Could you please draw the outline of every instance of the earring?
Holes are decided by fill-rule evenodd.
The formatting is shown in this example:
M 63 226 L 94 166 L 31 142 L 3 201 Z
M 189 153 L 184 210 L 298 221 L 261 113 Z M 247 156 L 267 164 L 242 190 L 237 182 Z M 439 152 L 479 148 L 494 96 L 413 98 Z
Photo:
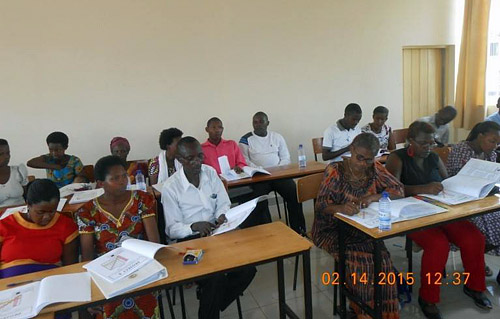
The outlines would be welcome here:
M 412 145 L 410 145 L 407 149 L 407 153 L 409 157 L 414 157 L 415 153 L 414 149 Z

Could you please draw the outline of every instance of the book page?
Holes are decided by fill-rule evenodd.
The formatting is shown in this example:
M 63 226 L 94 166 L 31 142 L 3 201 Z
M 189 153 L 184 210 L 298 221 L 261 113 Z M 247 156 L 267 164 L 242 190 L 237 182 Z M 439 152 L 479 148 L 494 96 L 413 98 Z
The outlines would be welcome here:
M 122 242 L 122 247 L 137 253 L 153 259 L 157 251 L 162 248 L 167 247 L 166 245 L 150 242 L 148 241 L 131 238 L 126 240 Z
M 244 166 L 246 167 L 243 167 L 243 172 L 252 177 L 257 173 L 268 174 L 266 175 L 270 175 L 272 174 L 263 168 L 256 168 L 248 166 Z
M 442 183 L 445 192 L 452 192 L 464 194 L 478 199 L 480 196 L 482 189 L 486 186 L 493 183 L 494 185 L 494 181 L 478 177 L 472 176 L 460 175 L 456 175 L 443 181 Z
M 20 319 L 33 317 L 37 314 L 36 310 L 36 304 L 38 297 L 40 282 L 36 282 L 5 290 L 0 291 L 0 319 Z
M 22 206 L 14 207 L 6 209 L 0 218 L 0 220 L 1 220 L 17 212 L 23 213 L 27 213 L 27 206 L 26 205 Z
M 85 272 L 72 274 L 50 276 L 43 279 L 40 284 L 40 288 L 37 303 L 36 312 L 38 313 L 46 306 L 53 303 L 64 302 L 85 302 L 91 300 L 91 285 L 89 273 Z
M 221 173 L 221 174 L 225 174 L 229 173 L 230 170 L 231 172 L 231 168 L 229 163 L 228 158 L 226 155 L 223 155 L 218 158 L 219 165 Z
M 212 236 L 217 235 L 236 229 L 250 214 L 255 208 L 257 204 L 263 197 L 258 197 L 239 205 L 232 208 L 225 214 L 227 221 L 221 225 L 213 231 Z
M 438 195 L 422 194 L 419 196 L 423 196 L 440 202 L 449 205 L 455 205 L 471 201 L 477 200 L 479 198 L 472 196 L 468 195 L 447 190 L 447 191 L 439 193 Z
M 71 204 L 82 203 L 87 202 L 96 198 L 104 194 L 104 189 L 100 188 L 99 189 L 83 191 L 74 193 L 69 203 Z
M 84 265 L 83 268 L 84 268 L 100 276 L 109 282 L 113 283 L 129 275 L 152 261 L 152 259 L 140 254 L 121 247 L 119 247 L 111 251 Z
M 480 178 L 488 180 L 490 182 L 500 182 L 500 163 L 491 162 L 483 160 L 475 159 L 471 158 L 462 168 L 457 175 L 462 175 Z
M 69 196 L 79 191 L 91 190 L 95 186 L 90 183 L 73 183 L 65 186 L 59 189 L 61 198 Z

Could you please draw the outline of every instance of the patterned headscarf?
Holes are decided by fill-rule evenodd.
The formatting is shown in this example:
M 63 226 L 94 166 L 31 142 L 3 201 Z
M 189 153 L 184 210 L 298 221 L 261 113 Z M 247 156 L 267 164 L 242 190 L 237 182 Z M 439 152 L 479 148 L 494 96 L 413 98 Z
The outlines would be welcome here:
M 121 143 L 124 143 L 127 147 L 129 151 L 130 149 L 130 144 L 128 140 L 126 138 L 122 137 L 115 137 L 111 140 L 110 145 L 110 149 L 112 152 L 113 147 Z

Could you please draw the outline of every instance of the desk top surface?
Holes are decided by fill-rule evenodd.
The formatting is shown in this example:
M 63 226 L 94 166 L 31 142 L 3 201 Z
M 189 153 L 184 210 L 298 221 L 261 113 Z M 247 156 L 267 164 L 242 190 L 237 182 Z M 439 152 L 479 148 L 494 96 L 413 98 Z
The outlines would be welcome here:
M 217 236 L 201 238 L 171 245 L 179 248 L 204 249 L 204 255 L 199 265 L 182 265 L 182 254 L 173 249 L 161 249 L 155 258 L 168 269 L 169 277 L 140 288 L 136 290 L 143 290 L 165 285 L 191 281 L 196 278 L 244 266 L 272 261 L 278 258 L 306 251 L 312 247 L 312 243 L 300 236 L 280 221 L 272 223 L 230 232 Z M 6 289 L 9 283 L 23 282 L 29 280 L 38 280 L 51 275 L 75 273 L 84 271 L 81 263 L 72 265 L 0 280 L 0 290 Z M 59 303 L 44 308 L 40 314 L 45 314 L 65 309 L 74 308 L 83 303 Z M 92 281 L 92 302 L 97 302 L 106 299 Z
M 387 237 L 391 237 L 398 234 L 402 234 L 423 227 L 428 227 L 437 224 L 444 223 L 459 219 L 470 217 L 487 211 L 491 211 L 495 209 L 500 209 L 500 195 L 494 195 L 483 199 L 458 205 L 450 206 L 442 204 L 439 205 L 449 210 L 443 213 L 433 215 L 396 223 L 392 224 L 391 230 L 387 231 L 379 231 L 378 228 L 367 228 L 350 219 L 338 214 L 335 215 L 338 219 L 362 231 L 375 239 Z
M 299 177 L 313 174 L 323 172 L 328 164 L 320 162 L 312 161 L 308 161 L 306 168 L 299 168 L 297 163 L 293 163 L 287 165 L 265 168 L 272 175 L 262 174 L 255 174 L 252 178 L 248 178 L 232 181 L 228 181 L 227 185 L 229 188 L 234 187 L 252 184 L 253 183 L 263 182 L 273 180 Z

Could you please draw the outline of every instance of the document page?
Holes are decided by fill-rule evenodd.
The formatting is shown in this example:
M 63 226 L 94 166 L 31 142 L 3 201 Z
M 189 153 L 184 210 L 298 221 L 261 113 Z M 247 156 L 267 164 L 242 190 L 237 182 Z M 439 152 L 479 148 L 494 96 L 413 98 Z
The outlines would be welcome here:
M 221 225 L 213 231 L 212 236 L 217 235 L 236 229 L 250 214 L 255 208 L 258 202 L 263 197 L 258 197 L 254 199 L 232 208 L 225 214 L 227 222 Z
M 36 282 L 5 290 L 0 292 L 0 319 L 21 319 L 33 317 L 37 314 L 35 309 L 39 290 L 40 282 Z
M 154 259 L 156 252 L 162 248 L 167 247 L 166 245 L 150 242 L 148 241 L 131 238 L 126 240 L 122 243 L 122 247 L 150 258 Z
M 42 308 L 52 303 L 65 302 L 83 302 L 91 300 L 91 284 L 89 272 L 71 274 L 50 276 L 43 279 L 40 284 L 40 290 L 38 296 L 36 313 L 40 312 Z
M 82 203 L 87 202 L 96 198 L 104 194 L 104 189 L 100 188 L 98 189 L 90 190 L 77 192 L 73 194 L 73 195 L 69 203 L 71 204 Z

